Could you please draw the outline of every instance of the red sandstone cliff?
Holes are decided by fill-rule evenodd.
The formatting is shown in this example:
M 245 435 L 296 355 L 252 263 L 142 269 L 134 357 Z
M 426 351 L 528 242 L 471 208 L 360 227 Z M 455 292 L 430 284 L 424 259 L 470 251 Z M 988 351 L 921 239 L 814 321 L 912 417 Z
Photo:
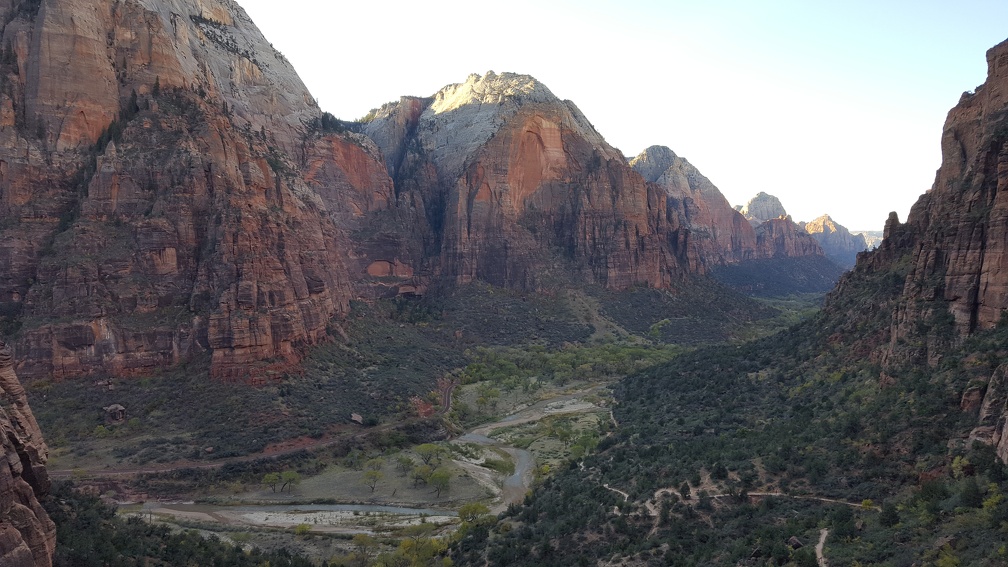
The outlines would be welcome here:
M 269 45 L 238 5 L 229 0 L 130 0 L 113 4 L 95 1 L 49 0 L 35 13 L 16 7 L 5 9 L 1 74 L 7 87 L 0 95 L 0 305 L 4 314 L 17 316 L 23 325 L 16 347 L 19 370 L 25 376 L 74 376 L 100 370 L 123 374 L 148 372 L 202 352 L 212 352 L 212 373 L 225 379 L 259 379 L 299 361 L 303 348 L 323 338 L 329 319 L 345 310 L 351 293 L 346 267 L 348 246 L 341 219 L 359 216 L 392 200 L 392 185 L 371 142 L 353 134 L 323 135 L 317 127 L 320 111 L 287 61 Z
M 986 82 L 971 93 L 964 93 L 957 106 L 949 112 L 942 134 L 942 164 L 931 189 L 919 199 L 902 225 L 893 212 L 886 223 L 884 240 L 876 251 L 860 255 L 854 273 L 841 282 L 836 293 L 841 294 L 852 280 L 873 272 L 907 271 L 888 332 L 882 347 L 874 355 L 887 368 L 897 368 L 910 364 L 936 364 L 950 344 L 973 332 L 994 327 L 1008 308 L 1008 101 L 1008 42 L 1004 42 L 987 51 L 988 75 Z M 994 444 L 1002 459 L 1008 460 L 1008 407 L 1005 400 L 1005 366 L 999 366 L 990 377 L 977 378 L 963 395 L 963 408 L 981 408 L 979 426 L 970 437 Z M 952 338 L 942 332 L 951 328 Z
M 670 209 L 681 211 L 690 234 L 690 245 L 696 249 L 696 253 L 708 265 L 729 264 L 756 258 L 758 254 L 756 233 L 752 226 L 738 211 L 734 210 L 715 185 L 684 158 L 676 155 L 668 147 L 653 145 L 630 161 L 630 165 L 647 180 L 656 183 L 665 190 Z
M 818 242 L 827 256 L 843 268 L 847 269 L 855 265 L 857 254 L 868 249 L 868 244 L 863 234 L 851 234 L 847 228 L 838 224 L 828 215 L 823 215 L 807 223 L 800 223 L 800 226 Z
M 475 76 L 426 98 L 406 98 L 381 108 L 367 124 L 330 126 L 288 62 L 269 45 L 238 5 L 230 0 L 127 0 L 113 4 L 78 0 L 45 0 L 36 13 L 20 5 L 0 7 L 4 22 L 0 71 L 0 177 L 0 325 L 22 325 L 15 344 L 21 376 L 69 377 L 99 372 L 143 374 L 207 352 L 216 378 L 255 381 L 295 368 L 306 348 L 324 338 L 329 321 L 345 312 L 350 299 L 425 293 L 432 282 L 463 283 L 476 280 L 533 291 L 588 282 L 619 290 L 637 285 L 668 288 L 677 280 L 720 263 L 808 251 L 780 239 L 791 233 L 774 229 L 763 240 L 726 208 L 713 185 L 700 183 L 684 161 L 663 186 L 641 177 L 570 102 L 558 99 L 531 77 L 510 74 Z
M 451 85 L 428 99 L 407 98 L 381 108 L 363 130 L 381 147 L 401 200 L 424 210 L 421 220 L 431 234 L 423 251 L 434 275 L 458 283 L 476 280 L 525 289 L 542 289 L 562 281 L 591 282 L 619 290 L 636 284 L 667 288 L 677 277 L 704 270 L 702 260 L 691 253 L 681 211 L 667 209 L 664 192 L 632 170 L 619 152 L 607 144 L 572 103 L 558 100 L 546 87 L 526 75 L 488 73 L 470 76 L 465 83 Z
M 48 450 L 25 396 L 25 392 L 15 376 L 10 352 L 4 343 L 0 341 L 0 565 L 8 567 L 39 567 L 51 565 L 55 546 L 55 526 L 39 502 L 49 492 L 49 480 L 45 465 L 48 455 Z

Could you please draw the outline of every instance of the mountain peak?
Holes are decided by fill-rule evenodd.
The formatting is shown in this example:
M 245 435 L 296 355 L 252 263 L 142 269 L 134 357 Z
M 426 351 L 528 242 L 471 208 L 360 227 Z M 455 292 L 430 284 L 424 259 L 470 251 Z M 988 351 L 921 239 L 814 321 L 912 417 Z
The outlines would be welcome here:
M 656 182 L 668 169 L 674 165 L 677 156 L 668 146 L 652 145 L 643 151 L 630 161 L 630 165 L 636 170 L 646 179 L 651 182 Z
M 541 82 L 529 75 L 506 72 L 498 74 L 489 70 L 484 76 L 474 73 L 469 75 L 465 82 L 448 85 L 435 94 L 431 109 L 435 113 L 448 112 L 470 104 L 502 104 L 506 101 L 547 103 L 558 102 L 558 98 Z
M 762 191 L 755 196 L 750 201 L 738 210 L 751 222 L 761 223 L 773 219 L 788 216 L 782 204 L 778 198 Z
M 815 219 L 804 224 L 808 232 L 827 233 L 833 233 L 838 231 L 838 224 L 826 213 Z

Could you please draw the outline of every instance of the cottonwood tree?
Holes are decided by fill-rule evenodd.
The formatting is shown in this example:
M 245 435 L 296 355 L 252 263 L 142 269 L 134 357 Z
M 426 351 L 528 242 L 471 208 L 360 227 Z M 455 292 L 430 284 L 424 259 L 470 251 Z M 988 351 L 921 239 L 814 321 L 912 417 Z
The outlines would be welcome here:
M 431 443 L 426 443 L 418 446 L 417 445 L 416 452 L 425 465 L 430 465 L 433 460 L 438 464 L 440 463 L 444 452 L 444 448 L 438 445 Z
M 489 508 L 481 503 L 468 503 L 459 508 L 458 513 L 460 519 L 465 522 L 474 523 L 489 515 Z
M 267 485 L 271 487 L 272 492 L 276 493 L 276 486 L 280 481 L 280 474 L 275 472 L 271 472 L 264 475 L 262 482 Z
M 435 489 L 438 497 L 440 497 L 441 493 L 449 490 L 450 486 L 450 481 L 451 475 L 446 469 L 437 469 L 431 473 L 428 481 Z
M 429 465 L 422 465 L 415 467 L 412 471 L 412 476 L 414 483 L 414 487 L 418 486 L 418 484 L 427 484 L 433 470 Z
M 283 471 L 280 475 L 280 479 L 282 483 L 280 491 L 283 492 L 283 488 L 289 487 L 288 492 L 291 492 L 294 486 L 300 483 L 301 479 L 300 474 L 295 471 L 287 470 L 289 471 Z
M 360 567 L 365 567 L 368 563 L 378 546 L 378 540 L 372 536 L 367 534 L 355 534 L 351 540 L 355 549 L 355 554 L 354 558 Z
M 376 490 L 376 485 L 380 482 L 383 477 L 383 473 L 378 470 L 369 470 L 364 472 L 363 478 L 364 484 L 370 487 L 372 493 Z
M 413 459 L 407 455 L 399 455 L 396 460 L 396 468 L 401 471 L 402 476 L 407 476 L 411 472 L 415 466 Z

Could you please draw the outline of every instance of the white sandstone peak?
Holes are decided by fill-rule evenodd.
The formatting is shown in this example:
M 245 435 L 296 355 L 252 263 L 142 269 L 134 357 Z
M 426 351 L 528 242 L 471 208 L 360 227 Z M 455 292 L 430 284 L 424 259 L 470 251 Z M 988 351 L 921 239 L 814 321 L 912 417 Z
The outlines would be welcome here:
M 557 98 L 545 85 L 529 75 L 504 72 L 499 75 L 489 70 L 485 75 L 470 74 L 465 82 L 448 85 L 434 95 L 434 100 L 430 108 L 435 113 L 448 112 L 470 104 L 501 104 L 510 99 L 523 102 L 557 102 Z

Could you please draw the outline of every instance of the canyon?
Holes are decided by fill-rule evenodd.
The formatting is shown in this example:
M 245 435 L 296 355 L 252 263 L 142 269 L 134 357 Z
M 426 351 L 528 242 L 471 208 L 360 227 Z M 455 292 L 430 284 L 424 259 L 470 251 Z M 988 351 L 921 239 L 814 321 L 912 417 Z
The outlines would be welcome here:
M 769 258 L 823 256 L 822 249 L 790 220 L 773 220 L 753 229 L 694 167 L 665 148 L 650 148 L 632 161 L 611 147 L 571 101 L 562 101 L 532 77 L 512 73 L 473 75 L 426 98 L 406 97 L 377 109 L 364 122 L 342 122 L 321 110 L 286 59 L 268 43 L 237 3 L 226 0 L 132 0 L 90 10 L 75 0 L 5 6 L 2 112 L 0 135 L 0 324 L 9 332 L 21 378 L 143 375 L 206 356 L 215 379 L 256 384 L 296 371 L 308 348 L 337 334 L 352 300 L 417 296 L 476 281 L 527 292 L 591 285 L 622 291 L 638 286 L 670 290 L 718 266 Z

